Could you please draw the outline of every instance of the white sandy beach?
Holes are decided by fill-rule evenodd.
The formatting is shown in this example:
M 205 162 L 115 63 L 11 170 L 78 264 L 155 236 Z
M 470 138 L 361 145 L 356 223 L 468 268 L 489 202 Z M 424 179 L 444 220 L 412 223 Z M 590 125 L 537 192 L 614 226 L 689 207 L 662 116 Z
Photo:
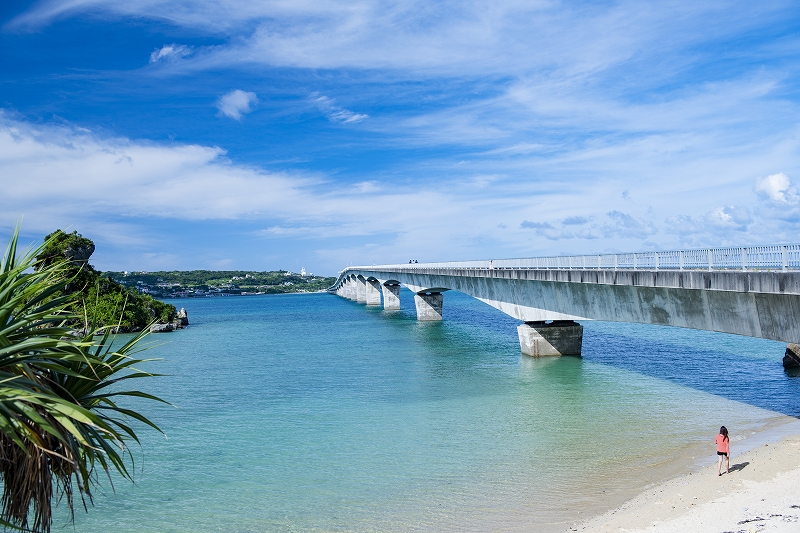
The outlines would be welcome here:
M 762 443 L 756 441 L 740 447 L 746 449 L 755 444 L 761 444 L 739 455 L 732 449 L 731 473 L 718 475 L 716 463 L 650 488 L 618 508 L 568 529 L 585 533 L 624 532 L 670 533 L 679 532 L 727 533 L 772 532 L 800 532 L 800 423 L 795 422 L 782 427 L 778 432 L 761 436 Z

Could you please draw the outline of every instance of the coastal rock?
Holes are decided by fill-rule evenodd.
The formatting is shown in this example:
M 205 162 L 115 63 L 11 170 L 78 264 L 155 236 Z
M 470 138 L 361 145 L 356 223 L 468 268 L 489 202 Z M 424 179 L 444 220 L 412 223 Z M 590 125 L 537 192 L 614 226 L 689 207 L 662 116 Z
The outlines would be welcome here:
M 80 239 L 72 243 L 65 249 L 63 253 L 66 258 L 74 264 L 80 265 L 86 263 L 95 250 L 95 245 L 90 239 Z
M 181 327 L 185 326 L 189 325 L 187 310 L 186 312 L 185 308 L 181 308 L 178 312 L 176 316 L 176 322 L 179 322 Z
M 175 329 L 171 323 L 165 324 L 155 324 L 150 327 L 150 333 L 154 333 L 169 332 L 173 331 Z
M 800 368 L 800 345 L 796 344 L 788 344 L 786 348 L 785 354 L 783 360 L 783 365 L 785 369 L 794 368 Z

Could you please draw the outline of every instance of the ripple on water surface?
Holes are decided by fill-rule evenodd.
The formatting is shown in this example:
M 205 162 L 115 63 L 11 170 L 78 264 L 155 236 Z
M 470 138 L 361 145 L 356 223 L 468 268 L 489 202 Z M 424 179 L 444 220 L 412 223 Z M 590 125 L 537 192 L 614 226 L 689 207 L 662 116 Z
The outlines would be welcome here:
M 120 481 L 95 497 L 95 509 L 76 517 L 76 530 L 85 532 L 421 531 L 560 530 L 687 463 L 699 444 L 710 442 L 723 422 L 738 436 L 750 434 L 783 414 L 800 414 L 800 383 L 781 369 L 782 344 L 769 341 L 665 327 L 585 322 L 584 358 L 534 359 L 520 356 L 514 319 L 460 293 L 446 293 L 443 323 L 417 323 L 410 292 L 402 291 L 403 312 L 386 312 L 325 294 L 199 299 L 174 302 L 190 310 L 191 328 L 155 339 L 169 343 L 153 348 L 149 355 L 164 358 L 148 368 L 169 375 L 146 386 L 178 407 L 146 406 L 168 435 L 168 440 L 145 430 L 134 486 Z

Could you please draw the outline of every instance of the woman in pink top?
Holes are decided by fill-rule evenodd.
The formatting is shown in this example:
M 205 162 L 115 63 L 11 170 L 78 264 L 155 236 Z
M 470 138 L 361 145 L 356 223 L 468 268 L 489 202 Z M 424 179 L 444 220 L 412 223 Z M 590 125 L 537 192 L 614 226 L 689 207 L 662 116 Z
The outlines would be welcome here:
M 721 468 L 723 455 L 726 459 L 727 463 L 726 470 L 726 474 L 729 473 L 730 463 L 730 452 L 728 432 L 727 427 L 723 426 L 720 429 L 715 441 L 717 446 L 718 464 L 718 475 L 721 476 Z

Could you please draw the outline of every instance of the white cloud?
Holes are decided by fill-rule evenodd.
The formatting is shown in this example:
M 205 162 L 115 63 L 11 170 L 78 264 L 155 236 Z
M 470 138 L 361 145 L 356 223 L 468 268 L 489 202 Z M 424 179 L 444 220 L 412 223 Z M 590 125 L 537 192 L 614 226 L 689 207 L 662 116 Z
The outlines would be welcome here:
M 757 177 L 754 189 L 761 197 L 767 199 L 776 204 L 789 205 L 793 205 L 800 202 L 800 197 L 797 192 L 796 188 L 792 186 L 790 179 L 784 172 L 770 175 L 766 177 Z
M 532 229 L 551 229 L 554 227 L 549 223 L 535 222 L 527 220 L 523 220 L 520 225 L 521 228 Z
M 22 214 L 37 227 L 49 228 L 101 219 L 118 223 L 135 224 L 136 217 L 183 220 L 265 220 L 270 232 L 312 237 L 366 235 L 399 233 L 430 237 L 430 227 L 438 227 L 437 241 L 445 236 L 467 231 L 462 222 L 465 212 L 480 207 L 454 190 L 420 189 L 409 190 L 396 187 L 387 192 L 372 181 L 356 183 L 354 187 L 344 187 L 319 175 L 274 172 L 230 162 L 221 148 L 196 145 L 168 145 L 122 138 L 104 138 L 84 129 L 65 126 L 35 125 L 11 118 L 0 109 L 0 212 L 13 219 Z M 474 226 L 494 228 L 497 222 L 492 210 L 481 210 L 481 215 L 473 217 Z M 386 210 L 388 204 L 403 208 Z
M 597 224 L 590 227 L 578 228 L 577 230 L 573 229 L 557 228 L 553 224 L 545 222 L 545 223 L 523 220 L 519 227 L 523 229 L 534 229 L 536 234 L 549 240 L 556 241 L 575 238 L 582 239 L 591 240 L 599 238 L 594 231 L 598 229 Z M 565 225 L 570 225 L 569 219 L 581 219 L 586 222 L 576 222 L 579 224 L 583 224 L 589 221 L 583 217 L 568 217 L 561 223 Z
M 617 210 L 613 210 L 607 213 L 608 218 L 611 219 L 611 223 L 602 225 L 602 231 L 609 236 L 617 236 L 643 238 L 650 236 L 658 232 L 658 230 L 652 221 L 634 217 L 630 214 L 621 212 Z
M 331 122 L 346 123 L 356 123 L 370 117 L 366 114 L 361 114 L 353 112 L 335 104 L 334 100 L 328 97 L 315 92 L 310 95 L 312 100 Z
M 732 229 L 739 231 L 746 231 L 748 224 L 753 221 L 748 208 L 740 206 L 723 206 L 715 209 L 706 215 L 705 220 L 710 224 L 721 228 Z
M 354 188 L 355 192 L 364 194 L 365 193 L 375 193 L 381 190 L 380 184 L 376 181 L 373 180 L 356 183 L 354 184 Z
M 553 161 L 572 176 L 589 169 L 592 180 L 564 182 L 562 173 L 550 174 L 546 167 L 539 167 L 537 181 L 495 180 L 490 187 L 479 188 L 460 174 L 422 181 L 392 180 L 391 185 L 379 176 L 347 184 L 319 174 L 274 171 L 230 162 L 221 148 L 186 144 L 167 144 L 98 135 L 87 129 L 27 123 L 0 111 L 0 212 L 6 216 L 0 225 L 8 225 L 24 213 L 26 229 L 47 232 L 69 225 L 80 231 L 89 226 L 113 243 L 158 239 L 168 249 L 168 234 L 152 235 L 155 224 L 171 227 L 171 221 L 232 220 L 249 224 L 256 239 L 312 239 L 330 244 L 328 250 L 317 250 L 327 263 L 314 269 L 331 272 L 348 263 L 418 259 L 442 260 L 589 253 L 611 248 L 626 251 L 657 247 L 665 249 L 689 245 L 731 245 L 796 240 L 800 219 L 783 207 L 757 203 L 752 187 L 754 172 L 739 185 L 729 182 L 709 183 L 714 176 L 731 174 L 714 160 L 714 171 L 696 166 L 663 168 L 663 182 L 656 173 L 640 179 L 641 164 L 629 182 L 614 181 L 635 158 L 611 166 L 603 155 Z M 619 191 L 627 187 L 642 207 L 620 199 Z M 692 175 L 709 176 L 707 180 L 692 179 Z M 352 242 L 379 244 L 370 248 Z M 730 160 L 730 172 L 739 163 Z M 647 202 L 659 202 L 651 209 Z
M 355 0 L 345 3 L 333 1 L 237 0 L 202 2 L 187 0 L 42 0 L 7 24 L 13 29 L 36 28 L 60 18 L 81 13 L 120 18 L 133 17 L 162 21 L 229 39 L 230 44 L 214 48 L 214 53 L 202 60 L 228 66 L 235 64 L 262 64 L 306 68 L 405 69 L 445 76 L 479 72 L 509 74 L 549 71 L 579 82 L 624 62 L 657 65 L 657 73 L 640 79 L 643 84 L 659 83 L 685 60 L 677 51 L 688 50 L 697 55 L 700 43 L 707 39 L 716 42 L 724 36 L 762 29 L 770 22 L 792 13 L 796 6 L 791 2 L 754 3 L 742 0 L 708 3 L 663 0 L 651 3 L 647 10 L 634 0 L 585 5 L 546 1 L 520 1 L 420 2 L 416 0 Z
M 752 211 L 748 207 L 740 205 L 719 206 L 700 216 L 677 215 L 666 218 L 662 232 L 681 237 L 678 239 L 679 246 L 701 247 L 710 246 L 733 246 L 747 244 L 762 244 L 774 242 L 775 235 L 769 235 L 774 229 L 770 228 L 772 220 L 763 216 L 755 217 Z M 755 229 L 757 237 L 748 233 Z
M 167 146 L 121 138 L 102 138 L 86 130 L 60 126 L 37 126 L 9 119 L 0 111 L 0 174 L 4 193 L 0 198 L 0 213 L 30 212 L 69 216 L 78 204 L 86 214 L 171 217 L 183 219 L 228 218 L 287 213 L 286 203 L 295 202 L 306 194 L 302 191 L 317 181 L 311 175 L 272 173 L 230 163 L 221 148 L 195 145 Z M 10 179 L 14 176 L 24 176 L 26 179 Z
M 570 216 L 563 219 L 562 224 L 567 225 L 582 225 L 586 224 L 591 221 L 589 218 L 575 215 L 576 216 Z
M 545 145 L 538 143 L 521 142 L 513 145 L 494 149 L 487 152 L 487 155 L 491 155 L 495 154 L 500 155 L 526 155 L 535 152 L 540 151 L 545 148 Z
M 218 99 L 216 106 L 221 114 L 236 120 L 241 120 L 243 114 L 249 113 L 253 111 L 258 103 L 258 99 L 255 93 L 242 91 L 237 89 L 229 92 Z
M 155 50 L 151 53 L 149 63 L 156 63 L 160 61 L 172 61 L 191 55 L 192 49 L 186 45 L 170 44 Z

